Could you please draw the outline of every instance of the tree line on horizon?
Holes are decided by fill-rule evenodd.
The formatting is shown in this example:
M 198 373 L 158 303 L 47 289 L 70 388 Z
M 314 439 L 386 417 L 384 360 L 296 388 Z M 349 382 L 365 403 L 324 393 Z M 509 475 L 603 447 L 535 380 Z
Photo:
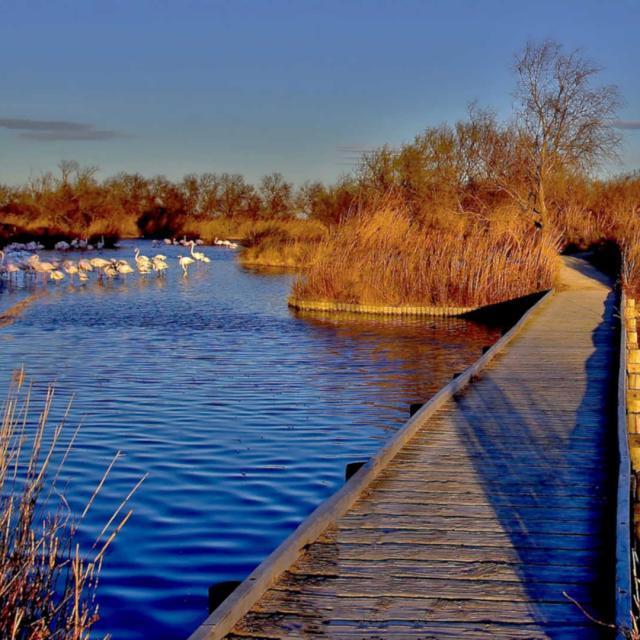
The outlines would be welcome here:
M 616 158 L 620 137 L 613 124 L 620 101 L 616 87 L 596 84 L 599 69 L 576 51 L 567 52 L 554 41 L 528 44 L 515 58 L 514 112 L 509 120 L 499 120 L 493 111 L 472 105 L 465 120 L 428 128 L 398 147 L 384 146 L 362 155 L 353 171 L 329 185 L 312 181 L 297 187 L 278 172 L 266 175 L 254 186 L 240 174 L 220 173 L 188 174 L 178 181 L 126 172 L 98 181 L 96 168 L 62 160 L 57 174 L 45 173 L 18 187 L 0 186 L 0 240 L 38 238 L 46 244 L 71 237 L 106 237 L 108 243 L 122 236 L 167 237 L 234 237 L 244 241 L 246 260 L 264 264 L 309 265 L 318 246 L 340 236 L 345 226 L 358 223 L 384 234 L 389 230 L 368 225 L 368 220 L 390 204 L 406 218 L 412 234 L 457 234 L 469 241 L 498 228 L 510 227 L 520 243 L 528 243 L 536 232 L 554 235 L 551 245 L 585 247 L 597 242 L 634 237 L 640 202 L 640 174 L 598 179 L 597 170 L 605 162 Z M 395 214 L 384 219 L 403 226 Z M 325 253 L 334 254 L 336 247 L 324 246 Z
M 221 218 L 239 221 L 312 217 L 328 224 L 338 223 L 341 213 L 352 206 L 355 190 L 353 182 L 346 178 L 330 186 L 317 182 L 309 182 L 297 188 L 280 173 L 267 174 L 254 186 L 240 174 L 220 173 L 189 174 L 175 182 L 161 175 L 147 178 L 137 173 L 121 173 L 100 181 L 96 177 L 97 167 L 83 167 L 72 161 L 61 161 L 57 175 L 51 172 L 30 179 L 23 185 L 15 187 L 0 184 L 0 222 L 6 227 L 10 225 L 25 233 L 41 230 L 41 235 L 71 234 L 77 236 L 103 234 L 113 236 L 142 234 L 151 237 L 180 235 L 187 219 L 203 220 Z
M 0 184 L 0 233 L 45 236 L 140 235 L 154 237 L 178 235 L 207 221 L 224 219 L 231 222 L 280 221 L 298 218 L 316 220 L 330 229 L 376 208 L 378 202 L 391 198 L 402 203 L 413 221 L 425 226 L 445 226 L 458 215 L 489 218 L 507 209 L 530 220 L 538 228 L 552 223 L 566 234 L 575 223 L 577 209 L 588 219 L 607 205 L 613 192 L 618 199 L 624 191 L 637 206 L 639 176 L 634 174 L 603 180 L 593 176 L 603 161 L 615 158 L 620 138 L 612 123 L 620 102 L 615 86 L 592 86 L 599 69 L 576 52 L 567 53 L 555 42 L 528 44 L 515 60 L 516 104 L 512 119 L 502 122 L 489 110 L 472 105 L 466 119 L 425 129 L 409 142 L 395 148 L 386 145 L 362 155 L 354 171 L 329 186 L 315 180 L 296 187 L 280 173 L 267 174 L 254 186 L 240 174 L 222 173 L 189 174 L 174 182 L 163 176 L 148 178 L 136 173 L 121 173 L 101 181 L 96 178 L 97 166 L 83 167 L 72 161 L 61 161 L 58 174 L 45 173 L 16 188 Z

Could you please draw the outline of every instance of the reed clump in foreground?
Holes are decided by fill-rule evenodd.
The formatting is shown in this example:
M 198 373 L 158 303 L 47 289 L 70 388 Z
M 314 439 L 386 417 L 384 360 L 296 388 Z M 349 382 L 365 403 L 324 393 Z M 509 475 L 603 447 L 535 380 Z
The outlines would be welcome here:
M 54 388 L 48 388 L 40 414 L 33 420 L 32 387 L 24 385 L 24 371 L 14 374 L 14 381 L 4 406 L 0 434 L 0 637 L 13 640 L 85 640 L 100 615 L 95 598 L 101 566 L 106 552 L 132 513 L 124 507 L 142 481 L 137 484 L 97 535 L 90 549 L 81 549 L 79 542 L 79 528 L 119 455 L 114 458 L 80 516 L 74 517 L 60 487 L 66 461 L 72 449 L 78 430 L 67 437 L 64 426 L 69 407 L 60 423 L 50 430 L 47 425 L 54 398 Z
M 370 214 L 361 213 L 340 227 L 320 244 L 308 269 L 294 284 L 293 297 L 303 300 L 367 304 L 475 307 L 501 302 L 552 287 L 558 264 L 558 239 L 552 234 L 533 230 L 531 225 L 514 215 L 490 221 L 459 215 L 452 218 L 455 222 L 445 226 L 428 227 L 412 219 L 407 211 L 399 206 L 387 205 Z

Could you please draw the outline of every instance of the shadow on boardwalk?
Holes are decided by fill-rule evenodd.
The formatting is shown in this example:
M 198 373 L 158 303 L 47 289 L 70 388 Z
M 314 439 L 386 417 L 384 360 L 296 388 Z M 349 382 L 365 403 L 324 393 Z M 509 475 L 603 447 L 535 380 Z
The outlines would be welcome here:
M 613 339 L 616 296 L 611 290 L 604 301 L 600 321 L 591 334 L 591 352 L 580 371 L 571 370 L 576 360 L 573 345 L 560 343 L 549 353 L 541 352 L 543 361 L 557 360 L 556 372 L 551 371 L 546 386 L 529 379 L 530 368 L 537 363 L 510 364 L 511 384 L 505 384 L 502 368 L 496 365 L 486 370 L 474 385 L 471 394 L 462 394 L 455 400 L 465 420 L 457 423 L 460 440 L 466 445 L 466 456 L 473 462 L 486 497 L 519 558 L 517 571 L 522 585 L 530 597 L 532 618 L 545 626 L 549 638 L 555 638 L 549 607 L 565 598 L 563 591 L 579 602 L 595 618 L 609 623 L 614 619 L 615 513 L 616 478 L 612 473 L 616 462 L 615 397 L 617 340 Z M 587 265 L 573 264 L 578 271 L 602 284 L 609 284 L 607 278 Z M 611 631 L 604 626 L 590 625 L 585 615 L 585 624 L 592 627 L 588 636 L 611 637 Z M 593 307 L 583 307 L 577 297 L 570 303 L 576 314 L 593 314 Z M 553 387 L 568 390 L 573 387 L 578 394 L 564 398 Z M 515 345 L 504 358 L 517 360 L 519 353 Z M 562 377 L 576 375 L 575 385 L 563 383 Z

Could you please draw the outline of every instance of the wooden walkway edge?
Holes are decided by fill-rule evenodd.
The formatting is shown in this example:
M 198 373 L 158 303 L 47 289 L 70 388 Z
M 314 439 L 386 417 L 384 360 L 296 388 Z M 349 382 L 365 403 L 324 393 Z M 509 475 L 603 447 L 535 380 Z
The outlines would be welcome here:
M 584 370 L 585 383 L 581 382 L 576 386 L 591 384 L 594 392 L 572 403 L 580 414 L 575 416 L 577 429 L 570 429 L 566 425 L 573 426 L 571 411 L 557 406 L 547 412 L 543 408 L 539 417 L 540 424 L 533 427 L 543 431 L 545 419 L 556 429 L 560 445 L 549 436 L 550 456 L 558 456 L 559 472 L 567 477 L 562 486 L 549 494 L 554 501 L 566 501 L 567 523 L 547 522 L 535 491 L 535 483 L 552 484 L 553 478 L 546 478 L 537 467 L 529 470 L 522 466 L 523 480 L 513 489 L 518 496 L 518 510 L 513 512 L 503 508 L 505 499 L 513 501 L 513 496 L 504 495 L 484 486 L 500 480 L 499 465 L 487 465 L 480 459 L 486 452 L 470 462 L 465 460 L 464 452 L 457 450 L 456 434 L 441 427 L 443 423 L 449 430 L 455 419 L 456 405 L 467 396 L 465 389 L 479 375 L 482 383 L 484 370 L 489 369 L 495 377 L 504 365 L 504 354 L 508 346 L 521 335 L 533 332 L 538 323 L 550 321 L 555 316 L 566 321 L 572 311 L 593 315 L 610 303 L 610 289 L 601 284 L 590 286 L 593 270 L 580 261 L 566 260 L 564 270 L 570 280 L 586 290 L 584 305 L 579 291 L 549 292 L 521 318 L 518 323 L 475 363 L 441 390 L 366 464 L 333 496 L 314 511 L 232 594 L 191 636 L 190 640 L 215 640 L 223 638 L 232 633 L 233 637 L 254 638 L 304 638 L 308 637 L 343 638 L 451 638 L 464 636 L 471 638 L 490 637 L 529 638 L 610 637 L 610 630 L 592 626 L 582 613 L 560 597 L 555 591 L 550 600 L 548 580 L 559 582 L 555 567 L 568 563 L 573 569 L 568 581 L 575 582 L 575 592 L 590 601 L 584 605 L 589 609 L 592 592 L 587 567 L 605 543 L 593 536 L 598 527 L 589 528 L 592 518 L 589 510 L 592 501 L 600 506 L 592 508 L 594 514 L 601 518 L 610 508 L 605 505 L 607 492 L 601 487 L 607 484 L 606 473 L 609 462 L 592 447 L 593 442 L 600 442 L 606 420 L 597 414 L 606 406 L 607 375 L 613 380 L 613 374 L 608 371 L 614 344 L 610 333 L 612 313 L 606 309 L 601 323 L 590 317 L 583 322 L 582 334 L 576 337 L 576 349 L 565 342 L 572 339 L 571 332 L 561 332 L 547 345 L 538 330 L 535 339 L 540 341 L 541 366 L 548 366 L 555 346 L 566 349 L 577 372 Z M 384 585 L 400 591 L 402 608 L 398 609 L 391 594 L 388 601 L 372 599 L 373 594 L 366 590 L 366 582 L 354 581 L 362 586 L 353 591 L 353 580 L 344 582 L 338 571 L 327 584 L 332 588 L 327 591 L 320 579 L 317 586 L 307 575 L 304 583 L 296 584 L 296 575 L 288 571 L 312 545 L 320 555 L 326 548 L 335 552 L 334 546 L 324 543 L 334 541 L 327 533 L 339 519 L 344 520 L 346 513 L 353 523 L 364 523 L 365 529 L 360 529 L 360 524 L 353 524 L 345 529 L 340 542 L 336 543 L 340 554 L 340 543 L 344 548 L 342 560 L 349 565 L 348 553 L 351 548 L 366 556 L 368 547 L 362 547 L 364 539 L 374 541 L 370 551 L 375 557 L 380 543 L 390 559 L 397 557 L 394 561 L 399 567 L 407 551 L 402 545 L 415 545 L 415 556 L 425 557 L 420 567 L 435 565 L 430 575 L 418 575 L 421 582 L 414 584 L 410 576 L 414 568 L 406 565 L 402 579 L 390 576 Z M 615 571 L 616 595 L 611 584 L 612 609 L 615 600 L 615 616 L 618 624 L 630 621 L 624 610 L 629 601 L 626 583 L 629 568 L 628 553 L 628 450 L 626 454 L 626 426 L 624 419 L 625 439 L 619 441 L 619 468 L 617 512 L 614 503 L 611 524 L 616 517 L 616 549 L 611 554 L 611 574 Z M 475 562 L 481 562 L 494 567 L 501 577 L 489 576 L 495 582 L 485 583 L 481 580 L 474 583 L 466 579 L 450 585 L 438 578 L 438 572 L 461 565 L 455 553 L 451 556 L 451 544 L 443 541 L 443 535 L 461 531 L 470 524 L 477 532 L 470 536 L 482 541 L 482 548 L 475 549 L 470 542 L 465 541 L 460 554 L 467 554 L 469 562 L 465 571 Z M 520 405 L 527 398 L 518 398 L 516 394 L 504 400 L 509 402 L 503 407 L 495 400 L 500 398 L 501 389 L 494 399 L 487 396 L 489 429 L 502 420 L 509 421 L 521 411 L 524 420 L 531 418 Z M 276 617 L 286 622 L 287 617 L 295 618 L 291 627 L 281 624 L 277 633 L 273 630 L 262 633 L 258 627 L 251 631 L 246 625 L 238 630 L 238 624 L 251 612 L 254 617 L 267 616 L 271 604 L 276 610 Z M 392 524 L 403 519 L 412 520 L 412 513 L 423 513 L 424 500 L 431 503 L 430 517 L 438 519 L 440 529 L 431 524 L 425 529 L 423 538 L 416 541 L 409 527 Z M 456 496 L 453 505 L 439 499 L 453 496 L 432 493 L 433 487 L 441 485 L 453 486 L 455 477 L 450 474 L 458 470 L 468 489 Z M 526 455 L 527 447 L 522 444 L 510 425 L 507 430 L 500 424 L 505 440 L 499 453 L 504 456 L 512 445 L 514 454 Z M 474 618 L 465 626 L 465 614 L 460 604 L 460 585 L 466 585 L 474 604 Z M 368 629 L 361 622 L 379 615 L 369 608 L 374 601 L 387 607 L 384 625 Z M 520 533 L 511 526 L 511 517 L 522 518 L 524 513 L 525 519 L 534 514 L 534 538 L 528 540 L 526 528 Z M 374 482 L 382 498 L 378 509 L 370 513 L 363 507 L 361 498 L 368 495 Z M 571 452 L 576 458 L 573 469 L 557 450 L 564 441 L 571 441 Z M 544 386 L 546 377 L 538 371 L 542 393 L 549 395 L 549 402 L 558 402 L 557 389 Z M 418 460 L 419 455 L 413 451 L 427 451 L 431 461 L 425 468 Z M 540 431 L 533 440 L 537 446 L 545 446 L 548 434 Z M 538 592 L 545 603 L 541 613 L 533 609 Z M 331 617 L 328 612 L 333 612 L 334 626 L 322 626 L 322 617 Z M 274 588 L 274 584 L 286 571 L 289 577 L 286 584 Z M 366 518 L 378 523 L 374 532 L 366 528 Z M 429 619 L 428 632 L 419 623 L 426 613 Z M 591 364 L 581 363 L 582 353 L 590 353 Z M 441 428 L 432 436 L 430 427 L 434 420 Z M 527 573 L 528 563 L 533 563 L 535 569 L 533 579 Z M 505 609 L 504 598 L 513 598 L 512 609 Z M 496 593 L 499 603 L 495 602 L 490 590 L 497 585 L 499 589 Z M 317 624 L 305 608 L 316 610 Z M 401 504 L 395 505 L 399 490 L 403 492 Z M 534 484 L 529 495 L 529 488 L 525 481 L 528 477 Z M 514 386 L 523 372 L 515 370 Z M 595 349 L 587 347 L 587 341 L 593 337 Z M 392 460 L 396 474 L 386 471 Z M 538 348 L 530 349 L 529 359 L 535 357 Z M 344 602 L 348 602 L 356 611 L 344 609 Z M 571 635 L 574 631 L 573 625 L 580 629 L 580 636 Z M 543 460 L 546 452 L 537 450 L 537 455 Z M 556 312 L 546 311 L 553 302 Z M 426 483 L 422 476 L 428 472 L 430 480 Z M 482 492 L 490 489 L 490 494 L 486 500 Z M 605 334 L 595 336 L 604 325 Z M 481 404 L 484 400 L 481 395 L 474 400 Z M 509 465 L 518 465 L 519 461 L 511 459 Z M 488 367 L 496 358 L 499 363 L 493 367 Z M 495 382 L 484 380 L 487 388 Z M 579 537 L 571 537 L 577 534 L 571 527 L 578 529 Z M 559 502 L 555 508 L 566 509 Z M 551 383 L 556 381 L 550 370 Z M 464 424 L 465 429 L 471 428 L 473 424 Z M 606 584 L 600 584 L 601 589 L 607 590 Z M 307 559 L 304 563 L 307 568 L 311 561 Z M 455 460 L 460 457 L 459 470 Z M 625 489 L 627 497 L 626 508 L 624 502 Z M 496 381 L 504 384 L 504 377 Z M 513 415 L 505 413 L 509 407 Z M 396 486 L 399 479 L 404 486 Z M 562 581 L 567 577 L 565 571 L 562 575 Z M 627 527 L 626 546 L 624 532 Z M 291 604 L 287 605 L 287 598 L 291 598 Z M 485 466 L 473 468 L 478 463 Z M 531 366 L 538 366 L 533 359 Z M 507 563 L 500 569 L 502 561 Z M 411 440 L 411 446 L 404 447 Z
M 626 409 L 627 375 L 627 344 L 626 331 L 621 326 L 620 333 L 617 404 L 618 469 L 616 540 L 616 594 L 615 615 L 617 631 L 616 640 L 627 640 L 629 636 L 627 632 L 632 628 L 632 586 L 631 535 L 632 529 L 631 498 L 631 467 Z M 621 310 L 625 309 L 625 298 L 623 293 L 620 306 Z M 625 322 L 621 316 L 620 321 Z

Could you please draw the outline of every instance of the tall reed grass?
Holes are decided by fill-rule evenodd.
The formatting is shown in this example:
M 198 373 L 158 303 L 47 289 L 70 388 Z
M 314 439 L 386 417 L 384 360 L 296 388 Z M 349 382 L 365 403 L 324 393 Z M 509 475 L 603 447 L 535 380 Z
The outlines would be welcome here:
M 458 306 L 479 306 L 501 302 L 552 287 L 558 266 L 558 238 L 553 234 L 537 230 L 529 223 L 514 216 L 498 216 L 491 221 L 454 213 L 448 226 L 427 227 L 416 221 L 401 207 L 387 205 L 368 215 L 361 214 L 336 229 L 334 233 L 321 242 L 307 271 L 294 283 L 293 296 L 308 300 L 322 300 L 364 304 Z
M 119 455 L 114 458 L 80 515 L 73 514 L 61 487 L 65 464 L 75 443 L 78 428 L 69 433 L 65 425 L 70 409 L 70 403 L 61 421 L 53 427 L 48 426 L 55 395 L 53 387 L 48 388 L 39 411 L 34 415 L 32 386 L 25 383 L 24 371 L 17 371 L 4 406 L 0 428 L 0 637 L 9 640 L 86 640 L 99 617 L 96 595 L 100 572 L 106 552 L 133 512 L 127 508 L 128 501 L 143 480 L 135 486 L 87 548 L 81 548 L 79 530 Z
M 255 225 L 249 230 L 243 241 L 244 247 L 240 255 L 241 264 L 248 265 L 284 267 L 303 267 L 307 265 L 315 253 L 320 242 L 328 236 L 328 230 L 324 224 L 317 220 L 294 220 L 270 221 Z
M 637 300 L 640 300 L 640 224 L 635 224 L 627 227 L 619 243 L 621 248 L 622 256 L 622 266 L 621 281 L 627 295 Z

